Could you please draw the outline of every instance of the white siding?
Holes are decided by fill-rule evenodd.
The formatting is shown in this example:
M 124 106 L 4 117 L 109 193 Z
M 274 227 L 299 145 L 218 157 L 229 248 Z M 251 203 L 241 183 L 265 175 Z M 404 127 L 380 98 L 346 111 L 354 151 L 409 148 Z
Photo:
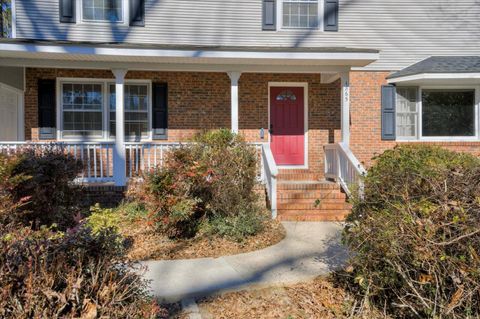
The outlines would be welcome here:
M 381 59 L 367 68 L 374 70 L 398 70 L 430 55 L 480 55 L 480 6 L 477 0 L 403 0 L 399 1 L 387 0 L 340 0 L 340 15 L 339 32 L 305 31 L 286 31 L 270 32 L 261 30 L 261 0 L 146 0 L 146 27 L 128 27 L 119 25 L 93 24 L 59 24 L 58 19 L 58 0 L 17 0 L 17 38 L 70 40 L 77 41 L 108 41 L 138 43 L 183 44 L 206 45 L 243 46 L 355 47 L 377 49 L 381 50 Z

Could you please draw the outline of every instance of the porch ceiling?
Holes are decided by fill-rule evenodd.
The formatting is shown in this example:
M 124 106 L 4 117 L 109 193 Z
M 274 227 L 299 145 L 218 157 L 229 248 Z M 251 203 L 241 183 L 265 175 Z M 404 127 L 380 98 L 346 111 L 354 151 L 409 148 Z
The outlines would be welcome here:
M 42 67 L 89 68 L 122 68 L 142 70 L 229 71 L 256 72 L 304 72 L 308 73 L 344 71 L 352 67 L 363 67 L 373 62 L 379 58 L 378 50 L 350 48 L 288 48 L 266 47 L 215 47 L 140 45 L 97 43 L 53 42 L 52 41 L 0 40 L 0 65 Z

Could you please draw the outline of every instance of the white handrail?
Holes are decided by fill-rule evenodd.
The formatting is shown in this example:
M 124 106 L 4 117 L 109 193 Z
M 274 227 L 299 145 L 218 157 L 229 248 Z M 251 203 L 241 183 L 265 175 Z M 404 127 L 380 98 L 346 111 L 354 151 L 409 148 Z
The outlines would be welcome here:
M 334 179 L 338 181 L 345 192 L 350 196 L 352 193 L 353 189 L 358 188 L 359 194 L 361 197 L 363 193 L 363 178 L 368 172 L 354 155 L 348 146 L 343 143 L 338 143 L 336 144 L 331 144 L 324 146 L 325 162 L 325 177 Z
M 268 197 L 270 201 L 270 206 L 272 213 L 272 218 L 277 218 L 277 182 L 278 168 L 275 161 L 269 144 L 262 144 L 262 162 L 263 174 L 262 172 L 263 180 L 264 184 L 265 182 Z

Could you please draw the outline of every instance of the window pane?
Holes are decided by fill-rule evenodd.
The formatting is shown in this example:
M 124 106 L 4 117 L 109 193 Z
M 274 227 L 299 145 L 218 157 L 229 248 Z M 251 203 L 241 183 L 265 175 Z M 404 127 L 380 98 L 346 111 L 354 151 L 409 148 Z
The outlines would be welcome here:
M 83 18 L 86 20 L 102 21 L 119 22 L 123 20 L 123 5 L 122 7 L 123 0 L 83 0 Z
M 127 84 L 125 87 L 125 94 L 124 98 L 125 108 L 125 136 L 129 139 L 133 139 L 137 140 L 148 137 L 149 133 L 148 126 L 148 85 L 139 85 Z M 110 132 L 110 136 L 114 137 L 116 128 L 115 123 L 116 122 L 115 115 L 115 107 L 116 103 L 115 98 L 115 86 L 111 84 L 110 89 Z
M 475 136 L 475 112 L 474 108 L 475 94 L 475 90 L 424 90 L 422 93 L 422 122 L 423 128 L 422 132 L 423 136 L 428 136 L 432 137 L 439 136 Z
M 318 28 L 318 0 L 287 0 L 283 2 L 283 27 L 288 28 Z
M 98 137 L 102 136 L 102 88 L 101 84 L 82 84 L 80 83 L 70 84 L 64 83 L 62 87 L 63 131 L 63 137 L 93 136 Z
M 402 138 L 412 138 L 417 136 L 417 125 L 418 121 L 417 102 L 417 88 L 407 88 L 397 87 L 396 106 L 396 113 L 397 137 Z

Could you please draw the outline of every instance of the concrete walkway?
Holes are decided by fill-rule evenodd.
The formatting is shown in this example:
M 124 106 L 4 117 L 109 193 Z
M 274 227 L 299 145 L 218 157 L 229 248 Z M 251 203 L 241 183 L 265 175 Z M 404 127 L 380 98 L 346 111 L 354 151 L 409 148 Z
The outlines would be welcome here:
M 253 287 L 259 287 L 300 282 L 312 279 L 320 275 L 326 274 L 332 270 L 342 265 L 346 257 L 346 252 L 340 243 L 341 225 L 334 223 L 310 222 L 306 223 L 296 222 L 283 222 L 287 232 L 286 238 L 281 242 L 265 249 L 244 254 L 215 258 L 205 258 L 189 260 L 159 261 L 153 261 L 143 262 L 148 268 L 145 278 L 152 281 L 150 287 L 156 297 L 166 302 L 173 302 L 188 298 L 199 297 L 222 292 L 235 291 Z

